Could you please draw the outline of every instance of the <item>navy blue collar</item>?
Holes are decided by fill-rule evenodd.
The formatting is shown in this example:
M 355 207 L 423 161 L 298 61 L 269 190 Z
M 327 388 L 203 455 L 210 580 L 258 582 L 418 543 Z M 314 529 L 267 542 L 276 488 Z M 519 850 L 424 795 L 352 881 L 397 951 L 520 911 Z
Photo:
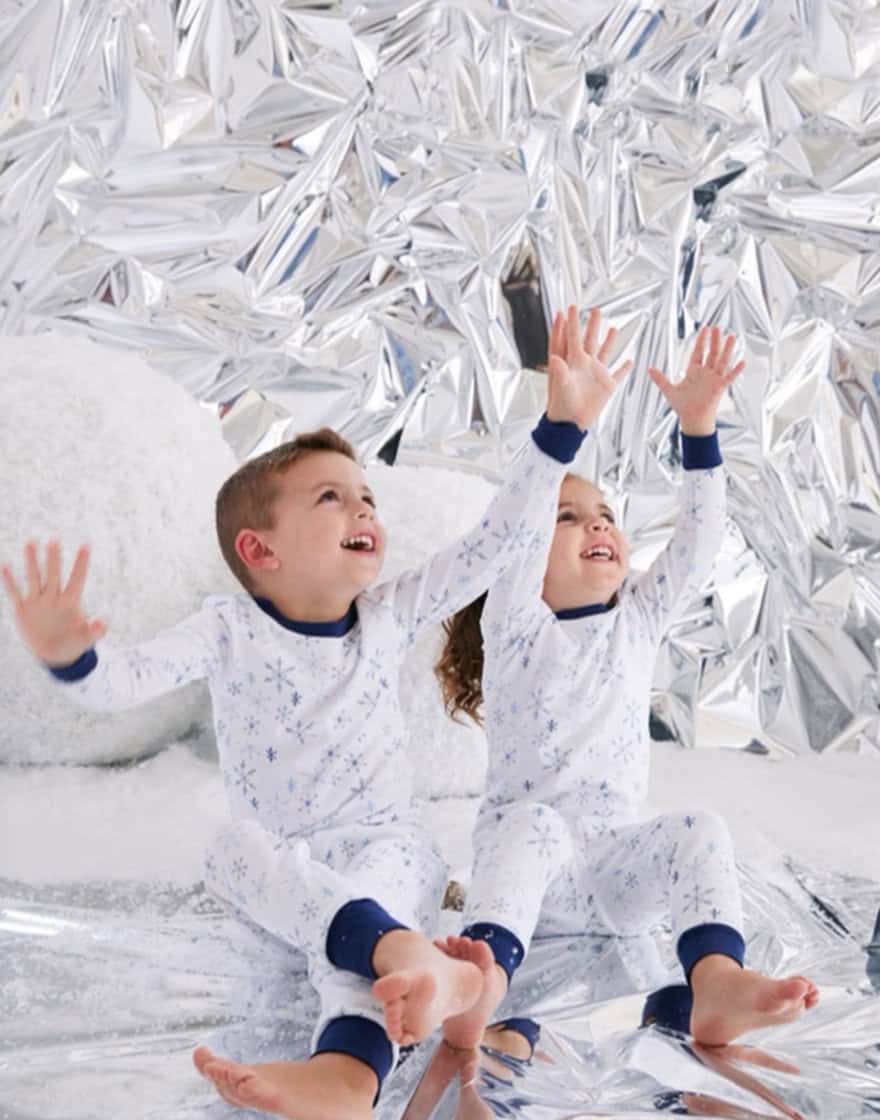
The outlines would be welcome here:
M 342 637 L 354 627 L 358 620 L 356 601 L 352 602 L 346 614 L 339 619 L 321 622 L 299 621 L 289 618 L 279 611 L 275 605 L 269 599 L 255 596 L 254 601 L 263 611 L 284 628 L 308 636 L 335 637 Z
M 592 604 L 580 607 L 561 610 L 554 612 L 557 619 L 562 620 L 570 620 L 608 612 L 616 605 L 616 599 L 612 599 L 610 603 L 604 603 Z

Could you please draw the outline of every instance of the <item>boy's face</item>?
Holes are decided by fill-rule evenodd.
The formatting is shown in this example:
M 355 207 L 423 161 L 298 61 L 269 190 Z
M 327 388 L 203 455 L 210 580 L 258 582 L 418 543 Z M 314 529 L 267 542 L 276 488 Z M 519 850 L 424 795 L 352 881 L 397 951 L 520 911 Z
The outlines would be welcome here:
M 343 454 L 331 451 L 320 451 L 309 454 L 286 470 L 278 480 L 280 492 L 274 505 L 275 527 L 259 534 L 280 564 L 275 570 L 283 575 L 284 587 L 320 592 L 330 590 L 352 598 L 373 582 L 380 573 L 385 551 L 385 533 L 376 515 L 375 502 L 360 466 Z
M 627 542 L 601 492 L 595 486 L 580 478 L 568 477 L 562 483 L 558 508 L 557 524 L 548 560 L 543 589 L 543 599 L 555 611 L 608 602 L 619 589 L 627 573 L 629 557 Z

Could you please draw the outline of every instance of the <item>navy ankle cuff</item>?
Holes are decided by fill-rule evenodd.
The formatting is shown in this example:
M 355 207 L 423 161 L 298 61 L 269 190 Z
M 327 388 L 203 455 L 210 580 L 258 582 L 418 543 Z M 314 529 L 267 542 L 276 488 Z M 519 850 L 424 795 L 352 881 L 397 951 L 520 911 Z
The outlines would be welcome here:
M 743 966 L 745 954 L 745 943 L 743 937 L 736 929 L 722 923 L 705 923 L 690 928 L 680 936 L 677 946 L 677 954 L 689 984 L 691 970 L 704 957 L 711 954 L 719 954 L 727 956 Z
M 359 975 L 369 980 L 378 979 L 373 967 L 372 958 L 378 940 L 391 930 L 408 928 L 395 920 L 373 899 L 359 899 L 345 904 L 335 915 L 329 928 L 326 941 L 326 954 L 331 963 L 339 968 Z
M 483 922 L 470 925 L 462 932 L 462 936 L 475 940 L 485 941 L 492 951 L 496 962 L 505 972 L 509 982 L 524 958 L 524 948 L 517 936 L 505 927 L 492 923 Z
M 379 1082 L 375 1103 L 393 1063 L 393 1047 L 382 1027 L 373 1021 L 359 1016 L 343 1016 L 330 1021 L 319 1037 L 314 1054 L 335 1052 L 348 1055 L 362 1061 L 374 1071 Z

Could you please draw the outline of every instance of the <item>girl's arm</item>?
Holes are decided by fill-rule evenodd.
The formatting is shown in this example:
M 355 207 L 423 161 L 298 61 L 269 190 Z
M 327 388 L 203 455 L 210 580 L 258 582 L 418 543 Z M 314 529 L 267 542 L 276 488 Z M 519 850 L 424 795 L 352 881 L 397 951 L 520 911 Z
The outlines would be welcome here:
M 673 619 L 697 594 L 709 575 L 724 538 L 726 515 L 726 486 L 717 434 L 696 437 L 682 434 L 682 455 L 685 477 L 680 508 L 670 540 L 645 573 L 633 586 L 630 593 L 641 612 L 652 640 L 659 641 Z
M 719 327 L 704 328 L 699 331 L 684 377 L 677 383 L 670 382 L 661 371 L 652 368 L 648 372 L 679 417 L 685 482 L 681 507 L 671 540 L 631 592 L 642 611 L 649 633 L 657 641 L 676 614 L 698 591 L 708 576 L 723 540 L 726 509 L 725 480 L 716 429 L 717 408 L 724 391 L 742 373 L 744 362 L 729 368 L 736 339 L 730 334 L 722 344 Z

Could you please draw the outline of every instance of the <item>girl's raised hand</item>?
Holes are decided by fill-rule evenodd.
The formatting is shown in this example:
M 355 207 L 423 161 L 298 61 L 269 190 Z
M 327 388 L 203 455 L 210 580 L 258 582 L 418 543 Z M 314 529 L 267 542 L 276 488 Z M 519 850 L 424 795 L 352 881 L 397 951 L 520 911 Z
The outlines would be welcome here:
M 8 565 L 2 567 L 2 579 L 15 610 L 16 622 L 23 639 L 36 656 L 51 666 L 60 667 L 73 664 L 106 633 L 104 622 L 88 619 L 82 611 L 80 600 L 88 565 L 88 548 L 79 548 L 67 585 L 61 586 L 61 556 L 58 541 L 51 541 L 47 548 L 45 573 L 41 572 L 35 542 L 29 542 L 25 548 L 27 591 L 22 593 Z
M 600 346 L 598 342 L 601 314 L 596 308 L 590 312 L 585 331 L 581 334 L 577 309 L 572 305 L 565 316 L 559 311 L 554 318 L 549 341 L 547 418 L 553 421 L 572 421 L 581 429 L 591 427 L 620 383 L 632 367 L 632 361 L 625 361 L 611 373 L 606 365 L 617 331 L 609 328 Z
M 722 345 L 720 328 L 713 326 L 700 328 L 684 378 L 674 384 L 659 370 L 650 366 L 649 374 L 679 418 L 682 432 L 689 435 L 709 435 L 714 432 L 718 405 L 723 392 L 740 374 L 746 365 L 742 360 L 730 369 L 730 363 L 736 339 L 733 334 L 727 335 Z

